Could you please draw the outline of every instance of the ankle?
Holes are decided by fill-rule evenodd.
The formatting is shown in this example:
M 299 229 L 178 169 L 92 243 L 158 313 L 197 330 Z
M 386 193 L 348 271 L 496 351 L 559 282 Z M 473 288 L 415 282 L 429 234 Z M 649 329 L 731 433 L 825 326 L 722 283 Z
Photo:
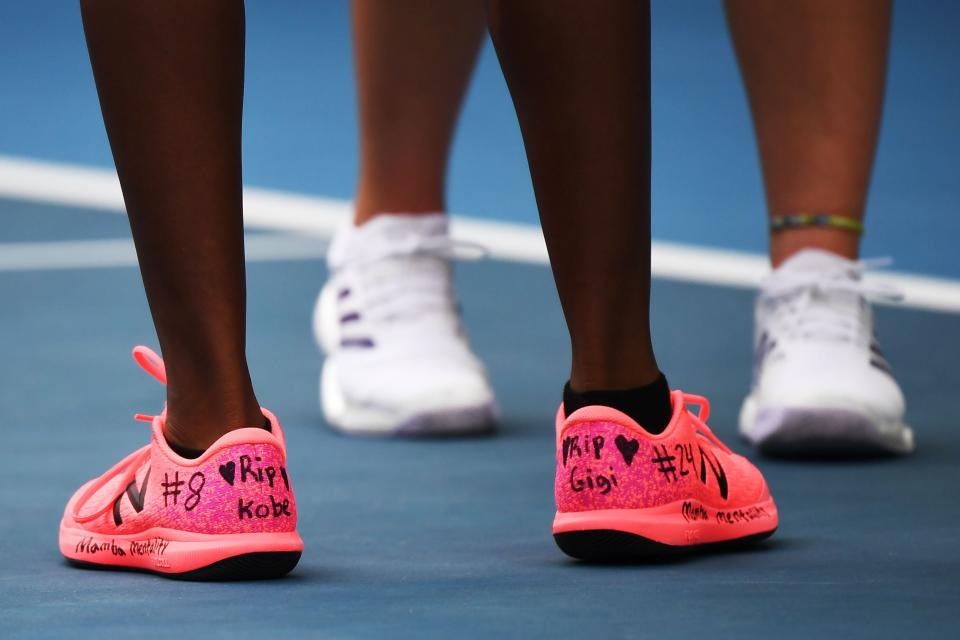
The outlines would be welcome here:
M 597 359 L 587 362 L 575 359 L 571 371 L 569 383 L 574 390 L 586 391 L 635 388 L 648 385 L 656 381 L 662 375 L 652 352 L 634 357 L 625 357 L 624 353 L 611 354 L 609 358 Z M 599 350 L 592 350 L 593 355 L 599 354 Z
M 171 419 L 168 413 L 164 428 L 164 435 L 167 442 L 174 450 L 182 450 L 202 453 L 221 437 L 234 430 L 242 428 L 269 428 L 269 423 L 258 409 L 256 415 L 250 414 L 241 419 L 210 420 L 202 419 L 193 420 L 176 415 Z
M 777 268 L 780 264 L 796 253 L 806 249 L 821 249 L 851 260 L 856 260 L 859 256 L 860 236 L 847 230 L 827 228 L 799 228 L 776 231 L 770 235 L 770 258 L 773 268 Z
M 354 203 L 355 207 L 353 221 L 355 226 L 360 226 L 377 216 L 393 214 L 416 215 L 420 214 L 425 215 L 440 213 L 445 211 L 445 203 L 441 192 L 413 192 L 406 188 L 375 192 L 370 189 L 364 188 L 359 189 Z
M 264 427 L 266 422 L 252 389 L 248 395 L 230 397 L 202 398 L 185 397 L 168 393 L 168 402 L 164 435 L 171 446 L 191 450 L 204 451 L 218 439 L 233 430 L 241 428 Z
M 578 391 L 569 382 L 564 386 L 563 398 L 565 415 L 569 415 L 580 408 L 597 405 L 611 407 L 627 415 L 647 431 L 654 434 L 661 433 L 669 423 L 672 416 L 672 409 L 669 386 L 663 374 L 659 373 L 656 379 L 648 384 L 633 388 Z

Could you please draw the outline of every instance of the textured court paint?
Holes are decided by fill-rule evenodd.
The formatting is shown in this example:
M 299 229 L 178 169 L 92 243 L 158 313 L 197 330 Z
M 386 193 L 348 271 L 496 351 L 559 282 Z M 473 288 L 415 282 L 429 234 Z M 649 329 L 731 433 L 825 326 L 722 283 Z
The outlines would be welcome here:
M 879 308 L 879 335 L 905 390 L 920 449 L 909 459 L 845 464 L 760 462 L 780 505 L 781 531 L 755 553 L 719 555 L 641 567 L 586 567 L 568 563 L 550 541 L 553 417 L 568 362 L 567 339 L 547 268 L 494 262 L 459 267 L 469 329 L 481 355 L 489 364 L 505 414 L 503 434 L 497 438 L 446 442 L 387 442 L 347 440 L 323 430 L 314 401 L 319 364 L 308 329 L 314 295 L 325 274 L 320 260 L 250 266 L 250 357 L 260 397 L 278 409 L 288 431 L 307 553 L 293 578 L 272 584 L 184 585 L 137 575 L 75 572 L 60 564 L 55 526 L 64 502 L 78 483 L 144 442 L 128 416 L 162 402 L 155 385 L 132 373 L 123 356 L 134 342 L 156 343 L 136 269 L 12 272 L 0 274 L 0 415 L 6 455 L 0 473 L 0 619 L 9 637 L 178 637 L 235 638 L 278 635 L 345 637 L 561 637 L 584 627 L 603 637 L 782 637 L 949 637 L 956 629 L 960 566 L 956 541 L 960 503 L 947 498 L 956 483 L 960 438 L 950 391 L 960 387 L 955 355 L 960 336 L 955 315 Z M 762 203 L 752 147 L 739 145 L 749 129 L 717 3 L 654 0 L 655 235 L 661 239 L 763 251 L 763 232 L 755 220 Z M 871 201 L 866 253 L 893 255 L 904 269 L 958 277 L 955 157 L 960 157 L 960 84 L 954 82 L 960 2 L 897 3 L 890 93 Z M 290 2 L 279 12 L 271 2 L 250 1 L 245 170 L 251 183 L 276 189 L 349 197 L 356 164 L 344 2 Z M 0 3 L 0 153 L 110 167 L 74 1 Z M 672 384 L 710 396 L 716 432 L 736 447 L 736 411 L 749 385 L 752 295 L 749 291 L 656 281 L 652 292 L 657 355 Z M 452 208 L 531 224 L 535 214 L 520 142 L 490 51 L 486 51 L 454 152 L 451 181 Z M 31 219 L 4 213 L 0 242 L 124 238 L 130 233 L 121 217 L 52 211 Z
M 763 200 L 747 108 L 722 16 L 722 3 L 697 0 L 653 0 L 653 174 L 654 236 L 659 240 L 760 253 L 767 239 L 762 224 Z M 865 256 L 892 255 L 902 271 L 960 278 L 953 242 L 960 235 L 955 161 L 960 152 L 960 84 L 955 81 L 960 45 L 953 28 L 960 22 L 960 3 L 949 0 L 896 3 L 887 105 L 869 204 Z M 255 0 L 247 3 L 248 44 L 245 101 L 245 179 L 251 184 L 282 191 L 349 198 L 356 178 L 355 107 L 346 1 L 289 0 L 280 11 L 273 3 Z M 77 3 L 69 0 L 0 3 L 0 153 L 107 168 L 112 165 L 84 46 Z M 488 45 L 480 61 L 453 151 L 449 184 L 451 210 L 532 225 L 537 216 L 517 124 L 495 57 Z
M 957 477 L 960 437 L 949 391 L 960 386 L 954 360 L 960 332 L 954 315 L 879 308 L 879 335 L 909 400 L 908 417 L 919 433 L 916 457 L 845 464 L 758 461 L 780 507 L 781 530 L 754 552 L 716 555 L 640 567 L 587 567 L 566 561 L 551 539 L 554 444 L 553 420 L 567 366 L 567 339 L 548 268 L 494 262 L 461 265 L 457 272 L 468 328 L 492 375 L 505 414 L 501 436 L 468 440 L 405 442 L 345 439 L 324 429 L 314 400 L 320 365 L 309 330 L 313 299 L 325 274 L 320 260 L 250 265 L 250 360 L 259 398 L 276 410 L 287 430 L 289 467 L 295 479 L 305 555 L 291 579 L 270 584 L 184 585 L 139 575 L 75 571 L 61 564 L 55 531 L 65 501 L 78 484 L 143 443 L 148 426 L 131 422 L 133 412 L 159 410 L 162 390 L 128 363 L 130 344 L 156 342 L 135 269 L 23 272 L 0 274 L 0 412 L 5 454 L 0 470 L 0 592 L 0 617 L 10 638 L 139 637 L 154 630 L 164 637 L 242 638 L 277 635 L 363 638 L 562 637 L 585 625 L 601 637 L 754 637 L 776 628 L 778 638 L 949 637 L 956 622 L 960 566 L 956 537 L 960 503 L 946 498 Z M 736 437 L 736 415 L 750 376 L 752 295 L 747 291 L 657 281 L 653 289 L 653 322 L 660 361 L 672 385 L 711 397 L 711 427 L 740 453 L 746 450 Z

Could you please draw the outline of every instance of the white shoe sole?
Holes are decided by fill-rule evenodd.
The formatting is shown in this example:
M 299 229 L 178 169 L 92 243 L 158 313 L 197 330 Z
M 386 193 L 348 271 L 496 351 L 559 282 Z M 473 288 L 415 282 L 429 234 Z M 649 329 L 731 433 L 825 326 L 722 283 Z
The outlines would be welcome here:
M 872 456 L 886 454 L 908 454 L 915 449 L 913 430 L 904 422 L 876 416 L 855 407 L 773 407 L 760 405 L 753 395 L 746 397 L 740 413 L 740 433 L 766 455 L 781 457 L 817 456 Z
M 326 422 L 336 430 L 348 435 L 406 437 L 454 437 L 487 434 L 495 430 L 498 414 L 497 405 L 493 399 L 458 405 L 437 406 L 427 409 L 410 411 L 352 403 L 348 400 L 339 383 L 335 364 L 328 359 L 324 364 L 320 380 L 320 402 Z

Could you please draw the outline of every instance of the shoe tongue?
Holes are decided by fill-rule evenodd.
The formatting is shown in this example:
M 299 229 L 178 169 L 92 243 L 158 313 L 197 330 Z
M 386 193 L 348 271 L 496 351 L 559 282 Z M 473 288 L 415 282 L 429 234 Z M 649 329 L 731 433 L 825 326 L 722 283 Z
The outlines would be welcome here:
M 863 296 L 855 290 L 833 287 L 831 283 L 858 281 L 862 278 L 856 262 L 830 252 L 819 249 L 805 249 L 793 255 L 781 264 L 771 275 L 769 287 L 775 290 L 781 285 L 786 287 L 815 285 L 818 293 L 810 299 L 811 304 L 819 308 L 825 305 L 831 309 L 847 314 L 856 314 L 863 304 Z
M 375 260 L 389 255 L 414 251 L 429 238 L 442 238 L 448 236 L 448 223 L 447 216 L 441 213 L 435 214 L 380 214 L 360 226 L 351 225 L 342 229 L 335 238 L 328 253 L 328 260 L 332 266 L 339 266 L 349 261 L 360 260 Z
M 364 224 L 353 228 L 359 234 L 384 236 L 388 241 L 391 237 L 412 235 L 435 235 L 439 233 L 445 233 L 447 229 L 447 216 L 441 213 L 421 214 L 398 214 L 387 213 L 376 216 Z
M 818 273 L 830 270 L 835 271 L 839 269 L 851 268 L 855 263 L 841 256 L 824 250 L 811 248 L 800 251 L 791 256 L 777 267 L 774 273 Z

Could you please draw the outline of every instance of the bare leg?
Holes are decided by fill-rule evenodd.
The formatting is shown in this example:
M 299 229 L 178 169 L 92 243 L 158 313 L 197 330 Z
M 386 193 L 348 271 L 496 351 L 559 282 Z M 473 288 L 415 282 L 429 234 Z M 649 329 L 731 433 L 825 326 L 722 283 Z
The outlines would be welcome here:
M 359 98 L 361 159 L 360 178 L 356 198 L 355 224 L 361 224 L 379 213 L 433 213 L 445 210 L 444 188 L 446 164 L 455 123 L 485 29 L 484 5 L 478 0 L 458 0 L 451 2 L 424 0 L 393 2 L 389 0 L 353 0 L 352 6 Z
M 795 2 L 757 2 L 750 0 L 726 0 L 728 20 L 750 100 L 763 169 L 769 215 L 803 212 L 819 212 L 862 218 L 881 116 L 890 21 L 890 3 L 885 0 L 803 0 Z M 849 231 L 827 228 L 803 228 L 777 232 L 771 235 L 771 260 L 775 267 L 796 251 L 814 246 L 850 258 L 857 258 L 860 238 Z
M 136 2 L 124 0 L 83 0 L 81 5 L 86 35 L 105 122 L 121 183 L 138 254 L 143 280 L 168 372 L 168 440 L 183 447 L 202 450 L 231 428 L 264 424 L 248 373 L 245 355 L 245 276 L 242 223 L 241 163 L 241 128 L 244 57 L 244 7 L 239 0 Z
M 553 272 L 572 342 L 571 387 L 579 391 L 637 388 L 657 380 L 660 375 L 651 345 L 649 322 L 650 252 L 650 160 L 649 3 L 623 0 L 593 3 L 547 0 L 517 2 L 490 0 L 489 13 L 491 33 L 518 114 Z

